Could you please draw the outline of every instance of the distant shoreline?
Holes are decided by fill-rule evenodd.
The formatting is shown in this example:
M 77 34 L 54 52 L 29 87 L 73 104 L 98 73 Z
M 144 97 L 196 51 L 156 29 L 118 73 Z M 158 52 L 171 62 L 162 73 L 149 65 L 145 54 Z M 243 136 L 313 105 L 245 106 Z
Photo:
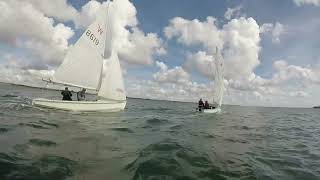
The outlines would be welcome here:
M 40 87 L 34 86 L 22 84 L 18 84 L 5 82 L 0 82 L 0 84 L 5 84 L 19 86 L 31 88 L 44 89 L 48 89 L 50 88 Z M 52 90 L 56 90 L 54 89 L 49 89 Z
M 1 83 L 4 84 L 13 85 L 18 86 L 32 88 L 46 90 L 48 89 L 49 90 L 61 91 L 59 89 L 49 88 L 44 87 L 30 86 L 32 85 L 19 84 L 4 82 L 0 82 L 1 85 Z M 127 98 L 134 99 L 148 100 L 157 101 L 167 101 L 174 102 L 189 103 L 194 103 L 196 102 L 181 101 L 169 100 L 155 99 L 143 98 L 135 97 L 131 97 L 127 96 Z M 88 93 L 91 94 L 93 93 Z
M 260 106 L 238 105 L 226 104 L 222 104 L 225 106 L 233 106 L 250 107 L 254 107 L 271 108 L 294 108 L 311 109 L 320 109 L 320 106 L 306 107 L 285 107 L 279 106 L 281 107 L 273 106 Z M 47 89 L 50 90 L 60 91 L 60 89 L 48 88 L 44 87 L 30 86 L 32 85 L 19 84 L 4 82 L 0 82 L 0 84 L 5 84 L 18 86 L 32 88 L 40 89 L 45 90 Z M 148 100 L 157 101 L 177 102 L 180 103 L 193 103 L 197 104 L 197 102 L 183 101 L 172 100 L 154 99 L 147 98 L 133 97 L 127 96 L 127 98 L 134 99 Z M 94 93 L 90 93 L 88 94 L 92 94 Z

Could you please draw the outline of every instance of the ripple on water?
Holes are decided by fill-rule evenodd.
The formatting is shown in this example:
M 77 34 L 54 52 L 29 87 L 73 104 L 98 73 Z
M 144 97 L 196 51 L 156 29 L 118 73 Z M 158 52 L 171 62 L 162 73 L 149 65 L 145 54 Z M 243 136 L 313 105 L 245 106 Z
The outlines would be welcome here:
M 40 158 L 31 160 L 18 157 L 14 155 L 10 155 L 2 153 L 0 153 L 0 179 L 6 180 L 7 179 L 21 179 L 25 180 L 50 179 L 64 179 L 68 177 L 73 175 L 72 169 L 75 164 L 75 162 L 66 158 L 52 155 L 43 156 Z
M 133 132 L 130 128 L 122 127 L 118 127 L 114 128 L 111 128 L 112 130 L 122 132 L 133 133 Z
M 48 146 L 46 147 L 52 146 L 56 146 L 57 144 L 55 142 L 47 140 L 37 139 L 30 139 L 29 142 L 30 144 L 38 146 Z
M 156 118 L 152 118 L 145 121 L 148 122 L 146 123 L 153 125 L 159 125 L 168 123 L 169 121 L 165 119 Z
M 48 129 L 57 128 L 60 126 L 58 125 L 53 123 L 49 123 L 45 121 L 41 120 L 37 122 L 20 123 L 19 122 L 19 126 L 26 126 L 31 127 L 37 129 Z
M 19 96 L 11 94 L 7 94 L 0 97 L 4 97 L 9 98 L 17 97 Z
M 147 179 L 145 180 L 162 179 L 188 179 L 192 180 L 199 179 L 227 179 L 226 177 L 230 176 L 234 176 L 232 173 L 224 172 L 209 158 L 207 154 L 200 153 L 192 149 L 183 146 L 175 142 L 168 140 L 164 140 L 164 141 L 154 144 L 148 146 L 140 152 L 136 160 L 131 163 L 127 165 L 125 169 L 129 171 L 134 173 L 132 179 L 134 180 Z
M 8 132 L 10 129 L 11 128 L 0 127 L 0 134 Z

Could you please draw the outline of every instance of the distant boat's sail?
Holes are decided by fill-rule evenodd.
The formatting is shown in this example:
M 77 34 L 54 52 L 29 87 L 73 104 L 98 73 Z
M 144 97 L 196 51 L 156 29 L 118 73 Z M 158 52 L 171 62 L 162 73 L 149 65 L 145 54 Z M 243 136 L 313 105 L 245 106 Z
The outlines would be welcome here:
M 96 90 L 99 89 L 101 78 L 101 74 L 103 63 L 104 52 L 105 52 L 106 29 L 107 19 L 108 8 L 102 7 L 99 14 L 96 19 L 86 30 L 80 38 L 75 44 L 68 52 L 65 57 L 63 62 L 60 66 L 55 73 L 52 81 L 58 83 L 90 89 Z
M 215 70 L 214 87 L 214 99 L 216 103 L 217 103 L 219 108 L 221 107 L 223 99 L 224 83 L 224 75 L 223 77 L 224 66 L 223 59 L 217 47 L 216 51 L 215 60 Z
M 106 68 L 106 73 L 102 80 L 101 88 L 100 89 L 97 95 L 101 98 L 123 101 L 127 99 L 125 94 L 122 73 L 118 57 L 118 54 L 114 51 L 112 51 L 111 56 L 108 60 L 109 62 L 110 60 L 109 65 L 107 69 Z

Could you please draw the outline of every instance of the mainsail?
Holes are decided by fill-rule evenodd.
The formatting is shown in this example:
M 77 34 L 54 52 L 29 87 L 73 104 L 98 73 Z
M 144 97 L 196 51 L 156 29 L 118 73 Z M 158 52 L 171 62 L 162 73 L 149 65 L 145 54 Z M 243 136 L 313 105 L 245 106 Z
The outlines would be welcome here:
M 100 85 L 102 70 L 104 53 L 105 51 L 106 30 L 107 26 L 107 17 L 108 9 L 102 7 L 96 19 L 86 30 L 75 44 L 68 52 L 65 57 L 63 62 L 57 70 L 54 75 L 52 82 L 59 83 L 74 86 L 81 87 L 94 90 L 98 90 Z
M 107 60 L 109 61 L 109 65 L 107 69 L 106 68 L 106 73 L 102 80 L 101 87 L 98 93 L 98 97 L 106 99 L 122 101 L 126 100 L 126 94 L 125 96 L 124 86 L 121 68 L 120 65 L 117 52 L 113 51 L 112 50 L 111 57 Z
M 223 59 L 218 49 L 219 48 L 216 48 L 215 61 L 215 70 L 214 87 L 214 99 L 215 101 L 218 105 L 218 107 L 221 107 L 223 98 L 224 84 L 224 75 L 223 77 L 224 70 L 224 66 Z

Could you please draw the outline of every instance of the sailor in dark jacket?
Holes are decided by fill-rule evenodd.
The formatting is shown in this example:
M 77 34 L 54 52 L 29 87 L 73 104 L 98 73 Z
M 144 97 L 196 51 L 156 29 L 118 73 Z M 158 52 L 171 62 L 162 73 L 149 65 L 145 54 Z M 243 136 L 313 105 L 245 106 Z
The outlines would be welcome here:
M 64 89 L 61 93 L 62 97 L 63 96 L 62 100 L 72 101 L 72 97 L 71 99 L 72 95 L 72 94 L 68 89 L 68 87 L 65 87 L 65 91 Z
M 201 98 L 198 103 L 198 108 L 200 112 L 204 107 L 204 104 Z

